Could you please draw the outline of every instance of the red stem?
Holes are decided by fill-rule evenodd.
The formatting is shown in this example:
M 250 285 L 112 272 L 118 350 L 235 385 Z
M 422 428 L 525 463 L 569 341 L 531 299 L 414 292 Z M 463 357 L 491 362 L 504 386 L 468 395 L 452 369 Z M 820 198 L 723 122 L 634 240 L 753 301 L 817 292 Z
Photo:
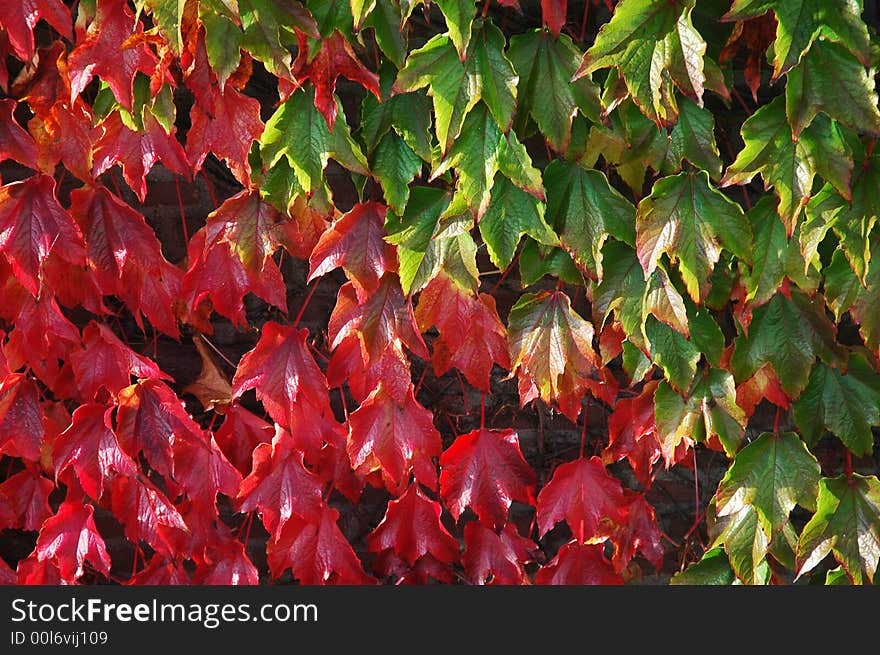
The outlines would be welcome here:
M 580 451 L 580 456 L 581 460 L 584 456 L 587 428 L 588 418 L 589 400 L 586 406 L 583 411 L 584 418 L 583 423 L 581 438 Z
M 503 272 L 490 291 L 490 295 L 494 295 L 494 294 L 497 289 L 503 282 L 513 268 L 514 264 L 518 261 L 519 257 L 519 253 L 517 253 L 508 266 Z
M 590 0 L 585 0 L 584 6 L 584 10 L 583 14 L 579 37 L 579 41 L 583 42 L 585 38 L 585 34 L 586 30 L 589 12 Z
M 184 244 L 189 244 L 189 240 L 188 227 L 187 227 L 180 186 L 179 178 L 175 175 L 174 179 L 179 211 L 184 239 Z
M 490 3 L 490 0 L 484 0 L 481 16 L 484 18 L 487 16 Z
M 481 429 L 485 429 L 485 393 L 481 393 L 481 408 L 480 423 Z
M 851 480 L 853 475 L 852 454 L 848 448 L 845 453 L 845 472 L 848 480 Z
M 414 386 L 413 394 L 414 398 L 417 395 L 424 380 L 427 372 L 428 367 L 425 366 L 415 387 Z
M 207 189 L 213 205 L 214 205 L 215 209 L 218 205 L 217 201 L 212 185 L 204 168 L 202 168 L 202 174 L 206 184 Z
M 309 292 L 293 322 L 292 327 L 296 328 L 300 321 L 319 283 L 319 281 L 314 284 Z
M 774 422 L 773 434 L 778 436 L 778 431 L 780 416 L 780 409 L 777 405 L 776 412 Z
M 456 368 L 456 375 L 458 379 L 461 390 L 466 414 L 470 414 L 471 412 L 469 404 L 467 397 L 467 394 L 463 379 L 460 372 Z

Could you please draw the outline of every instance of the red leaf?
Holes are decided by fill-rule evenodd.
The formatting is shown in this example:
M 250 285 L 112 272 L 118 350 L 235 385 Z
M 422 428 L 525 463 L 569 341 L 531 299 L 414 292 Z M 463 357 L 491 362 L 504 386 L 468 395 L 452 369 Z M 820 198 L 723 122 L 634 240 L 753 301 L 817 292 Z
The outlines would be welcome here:
M 567 5 L 567 0 L 541 0 L 542 18 L 543 24 L 548 27 L 555 37 L 558 37 L 566 21 Z
M 429 554 L 439 562 L 450 564 L 459 559 L 459 544 L 445 528 L 440 520 L 442 509 L 439 503 L 426 497 L 414 481 L 402 496 L 389 502 L 385 516 L 380 523 L 366 538 L 369 550 L 377 553 L 386 550 L 392 550 L 412 567 L 420 557 Z
M 242 481 L 235 500 L 237 512 L 248 512 L 259 509 L 263 523 L 269 533 L 277 537 L 288 520 L 295 515 L 307 521 L 320 521 L 323 505 L 322 493 L 323 487 L 321 479 L 305 468 L 302 452 L 293 449 L 293 441 L 287 430 L 279 429 L 270 443 L 261 443 L 254 449 L 252 472 Z
M 42 443 L 44 438 L 43 411 L 40 406 L 37 389 L 33 381 L 20 372 L 6 376 L 0 383 L 0 453 L 36 462 L 40 460 Z
M 609 442 L 602 454 L 602 460 L 607 464 L 627 458 L 639 482 L 646 488 L 653 482 L 652 467 L 661 457 L 661 446 L 655 423 L 654 396 L 658 381 L 648 381 L 638 396 L 619 399 L 608 419 Z
M 334 489 L 338 491 L 353 503 L 357 503 L 365 484 L 364 479 L 353 471 L 346 447 L 347 433 L 340 431 L 335 431 L 328 435 L 328 439 L 320 453 L 315 472 L 326 484 L 332 484 Z
M 309 48 L 305 33 L 297 32 L 300 55 L 294 63 L 292 73 L 301 85 L 306 79 L 311 80 L 315 86 L 315 106 L 324 117 L 330 130 L 333 130 L 337 110 L 334 96 L 337 80 L 341 76 L 358 83 L 372 93 L 381 103 L 381 95 L 378 76 L 367 69 L 359 60 L 342 34 L 337 29 L 330 37 L 322 39 L 320 48 L 311 61 L 305 61 Z
M 613 526 L 608 535 L 614 543 L 614 553 L 612 559 L 615 570 L 621 573 L 638 551 L 640 551 L 654 566 L 659 573 L 664 557 L 664 550 L 661 543 L 662 536 L 655 515 L 654 509 L 641 494 L 627 492 L 630 501 L 626 510 L 627 516 L 625 523 L 619 526 Z
M 625 509 L 627 504 L 620 481 L 609 474 L 599 458 L 595 456 L 589 459 L 582 458 L 560 465 L 554 472 L 551 480 L 542 489 L 537 498 L 537 516 L 541 538 L 559 521 L 565 519 L 576 540 L 583 543 L 597 535 L 605 535 L 604 525 L 609 521 L 619 524 L 625 522 Z
M 762 15 L 746 21 L 737 21 L 727 42 L 718 56 L 718 64 L 725 64 L 733 59 L 741 44 L 745 44 L 749 52 L 744 68 L 744 77 L 753 95 L 753 99 L 757 102 L 757 92 L 761 83 L 761 71 L 762 65 L 766 58 L 766 51 L 776 38 L 777 22 L 773 12 L 767 12 Z
M 412 385 L 401 404 L 388 394 L 384 384 L 380 383 L 359 408 L 349 415 L 348 453 L 354 470 L 365 476 L 376 471 L 381 471 L 385 486 L 392 494 L 399 495 L 408 484 L 410 469 L 414 472 L 416 479 L 430 489 L 437 490 L 437 470 L 432 458 L 440 455 L 442 448 L 441 436 L 434 426 L 432 414 L 415 400 Z
M 63 36 L 68 39 L 72 38 L 71 26 L 72 22 L 70 11 L 61 0 L 18 0 L 11 2 L 0 2 L 0 26 L 7 37 L 17 57 L 26 63 L 30 62 L 34 55 L 35 44 L 33 31 L 40 19 L 44 19 Z
M 45 521 L 40 530 L 35 549 L 38 560 L 48 560 L 53 559 L 57 562 L 62 579 L 67 582 L 73 582 L 83 574 L 85 561 L 89 561 L 93 567 L 105 575 L 109 574 L 111 561 L 103 539 L 98 532 L 94 522 L 94 507 L 74 501 L 65 501 L 60 506 L 56 514 Z
M 72 264 L 62 259 L 58 254 L 58 250 L 54 250 L 45 261 L 42 268 L 42 281 L 44 290 L 51 289 L 58 303 L 65 307 L 73 309 L 80 307 L 97 315 L 106 315 L 112 313 L 104 303 L 103 294 L 93 270 L 78 264 Z
M 13 585 L 17 584 L 18 579 L 15 571 L 0 557 L 0 585 Z
M 297 329 L 270 321 L 264 324 L 260 338 L 256 346 L 242 357 L 232 382 L 234 400 L 238 398 L 247 390 L 253 388 L 271 417 L 284 428 L 292 428 L 296 425 L 297 405 L 307 414 L 312 413 L 321 415 L 329 411 L 329 392 L 326 379 L 309 351 L 307 340 L 309 334 L 307 329 Z
M 212 513 L 216 511 L 216 497 L 219 492 L 233 498 L 237 492 L 242 479 L 241 474 L 226 458 L 210 433 L 183 432 L 179 435 L 175 435 L 172 448 L 173 454 L 173 480 L 168 483 L 171 490 L 183 490 L 194 503 L 204 510 Z
M 6 527 L 31 531 L 38 530 L 43 521 L 52 515 L 52 510 L 48 502 L 49 496 L 54 488 L 53 482 L 29 467 L 11 476 L 0 485 L 0 494 L 7 499 L 12 509 L 14 521 Z
M 252 469 L 252 458 L 254 450 L 261 443 L 268 443 L 272 440 L 274 432 L 272 425 L 252 413 L 240 405 L 235 403 L 226 411 L 223 423 L 215 432 L 214 436 L 219 446 L 227 458 L 243 475 L 247 475 Z
M 146 567 L 123 583 L 127 585 L 150 585 L 154 586 L 163 585 L 167 586 L 180 585 L 190 585 L 191 581 L 186 571 L 178 561 L 169 559 L 158 553 L 154 553 Z
M 1 99 L 0 104 L 0 161 L 11 159 L 27 167 L 38 170 L 39 166 L 38 161 L 39 155 L 37 145 L 32 136 L 15 122 L 13 115 L 18 103 L 12 99 Z M 1 6 L 6 6 L 4 2 Z
M 133 87 L 135 74 L 139 71 L 151 77 L 160 62 L 144 42 L 133 47 L 123 48 L 123 43 L 133 35 L 143 33 L 143 26 L 130 10 L 127 3 L 116 0 L 98 0 L 95 18 L 88 27 L 85 37 L 73 50 L 68 58 L 71 86 L 71 105 L 96 74 L 108 84 L 118 102 L 131 112 L 133 104 Z
M 447 583 L 452 583 L 456 581 L 456 576 L 452 569 L 449 565 L 437 560 L 430 555 L 421 556 L 412 567 L 392 550 L 384 550 L 376 556 L 371 565 L 373 570 L 383 578 L 392 578 L 395 585 L 403 584 L 408 585 L 425 585 L 435 581 Z
M 291 568 L 294 577 L 303 585 L 348 584 L 370 584 L 376 581 L 365 573 L 355 553 L 336 523 L 339 514 L 335 509 L 324 506 L 318 521 L 310 521 L 294 516 L 287 522 L 278 537 L 270 540 L 267 546 L 268 565 L 273 578 L 277 579 L 287 568 Z
M 156 551 L 168 557 L 176 557 L 182 554 L 182 545 L 189 529 L 178 511 L 162 492 L 147 480 L 139 476 L 121 477 L 112 478 L 110 485 L 111 495 L 111 508 L 114 515 L 124 526 L 124 533 L 127 539 L 136 545 L 143 540 Z
M 572 541 L 562 546 L 554 559 L 538 571 L 535 576 L 535 583 L 542 585 L 619 585 L 624 582 L 614 571 L 611 564 L 603 554 L 601 545 L 589 544 L 581 544 L 576 541 Z
M 209 555 L 204 561 L 200 561 L 195 570 L 192 583 L 198 585 L 259 585 L 259 577 L 257 569 L 248 557 L 243 543 L 230 539 L 209 548 Z
M 55 194 L 55 179 L 46 175 L 36 175 L 20 182 L 16 182 L 0 187 L 0 250 L 10 262 L 15 276 L 32 295 L 37 296 L 39 292 L 40 269 L 50 252 L 58 246 L 58 254 L 67 261 L 76 264 L 84 263 L 85 250 L 81 232 L 67 211 L 59 204 Z
M 120 449 L 116 436 L 112 429 L 111 416 L 114 408 L 93 403 L 79 406 L 73 413 L 71 425 L 55 439 L 52 449 L 52 455 L 55 471 L 56 482 L 65 469 L 72 466 L 84 491 L 95 499 L 100 499 L 105 488 L 105 478 L 111 479 L 117 475 L 134 476 L 137 472 L 137 464 Z
M 512 501 L 535 505 L 536 474 L 525 460 L 521 452 L 517 433 L 510 429 L 501 431 L 481 428 L 455 438 L 453 444 L 441 455 L 440 496 L 456 521 L 467 506 L 471 507 L 484 525 L 498 531 L 507 521 L 508 512 Z
M 348 277 L 357 287 L 358 297 L 363 300 L 378 289 L 380 280 L 386 271 L 396 272 L 398 268 L 397 250 L 383 239 L 387 234 L 384 225 L 387 206 L 372 201 L 364 203 L 356 204 L 351 210 L 334 221 L 317 243 L 309 259 L 310 268 L 308 280 L 321 276 L 338 267 L 342 267 Z
M 471 293 L 453 282 L 448 276 L 441 274 L 434 278 L 420 294 L 415 316 L 421 331 L 425 332 L 432 326 L 436 326 L 440 335 L 434 340 L 432 361 L 435 375 L 440 376 L 454 366 L 459 369 L 473 386 L 486 393 L 490 393 L 490 374 L 494 363 L 505 369 L 510 369 L 510 359 L 506 328 L 500 320 L 495 305 L 495 297 L 480 293 L 477 300 Z
M 187 134 L 186 153 L 194 174 L 200 170 L 208 153 L 212 152 L 227 163 L 231 172 L 242 185 L 249 187 L 251 170 L 248 156 L 252 143 L 261 137 L 264 125 L 260 118 L 260 104 L 257 99 L 243 95 L 229 85 L 221 90 L 216 77 L 209 67 L 203 37 L 199 36 L 194 67 L 186 79 L 187 86 L 193 93 L 195 101 L 190 112 L 191 126 Z
M 44 585 L 59 586 L 69 584 L 68 580 L 63 580 L 56 560 L 38 560 L 36 553 L 32 552 L 28 557 L 19 561 L 16 569 L 17 575 L 17 585 Z
M 351 334 L 339 342 L 332 354 L 326 370 L 328 383 L 331 388 L 340 387 L 345 383 L 355 400 L 360 403 L 377 387 L 380 381 L 384 383 L 390 395 L 398 402 L 402 403 L 412 383 L 409 360 L 402 349 L 402 344 L 396 341 L 382 351 L 378 360 L 365 362 L 360 334 Z M 346 293 L 345 286 L 340 290 L 340 294 Z
M 788 410 L 790 406 L 790 400 L 782 388 L 777 376 L 771 364 L 767 363 L 756 371 L 752 377 L 740 384 L 736 389 L 736 402 L 743 410 L 747 417 L 751 417 L 754 413 L 755 409 L 760 402 L 765 399 L 782 409 Z
M 154 361 L 139 355 L 125 344 L 106 326 L 92 321 L 83 331 L 83 350 L 72 353 L 70 359 L 79 390 L 88 401 L 94 400 L 101 390 L 105 388 L 114 398 L 124 388 L 132 384 L 131 377 L 173 380 L 170 376 L 161 371 Z
M 505 585 L 526 585 L 531 584 L 523 565 L 534 559 L 534 554 L 540 551 L 538 546 L 529 539 L 521 536 L 513 524 L 508 523 L 499 534 L 476 521 L 466 523 L 464 530 L 465 549 L 462 558 L 465 571 L 473 584 L 482 585 L 486 584 Z

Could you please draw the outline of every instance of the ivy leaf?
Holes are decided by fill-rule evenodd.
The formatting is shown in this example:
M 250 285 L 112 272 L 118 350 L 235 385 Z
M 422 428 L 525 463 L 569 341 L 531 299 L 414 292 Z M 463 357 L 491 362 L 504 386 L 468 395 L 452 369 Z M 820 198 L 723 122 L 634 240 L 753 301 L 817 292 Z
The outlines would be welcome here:
M 437 473 L 432 458 L 440 456 L 442 445 L 439 433 L 434 426 L 432 414 L 415 400 L 412 385 L 403 401 L 399 402 L 390 395 L 382 382 L 357 409 L 349 415 L 348 452 L 353 468 L 364 475 L 380 470 L 386 488 L 397 496 L 408 486 L 410 470 L 414 473 L 416 480 L 431 489 L 437 489 Z
M 723 166 L 714 133 L 715 122 L 714 115 L 707 109 L 698 105 L 685 96 L 680 103 L 678 121 L 669 133 L 668 149 L 664 162 L 673 164 L 676 171 L 681 169 L 683 158 L 700 168 L 707 171 L 713 180 L 717 180 L 721 175 Z
M 859 324 L 859 331 L 863 338 L 866 346 L 875 352 L 880 351 L 880 314 L 876 310 L 876 300 L 880 291 L 880 243 L 876 238 L 872 240 L 871 258 L 866 274 L 864 286 L 853 272 L 842 250 L 835 250 L 830 264 L 824 269 L 826 298 L 830 309 L 834 312 L 837 321 L 842 320 L 845 313 L 849 312 L 852 319 Z
M 783 389 L 790 398 L 797 398 L 806 385 L 808 376 L 817 356 L 827 363 L 834 363 L 841 355 L 835 339 L 835 327 L 826 316 L 821 297 L 812 299 L 797 288 L 791 288 L 789 295 L 779 292 L 766 304 L 755 310 L 747 334 L 742 334 L 735 339 L 734 348 L 730 361 L 730 368 L 738 380 L 749 378 L 767 362 L 772 365 Z
M 218 508 L 216 499 L 218 492 L 231 497 L 238 491 L 242 478 L 241 474 L 226 458 L 210 432 L 206 431 L 200 433 L 190 432 L 175 435 L 172 447 L 174 460 L 172 480 L 167 483 L 172 496 L 177 496 L 184 492 L 195 508 L 210 515 L 216 514 Z
M 111 564 L 111 560 L 103 539 L 97 529 L 94 520 L 94 506 L 84 505 L 77 501 L 67 500 L 60 505 L 56 513 L 45 521 L 41 527 L 34 552 L 39 561 L 54 560 L 59 567 L 62 579 L 68 583 L 73 583 L 83 575 L 86 560 L 99 572 L 109 576 Z
M 662 266 L 658 266 L 651 274 L 644 287 L 644 293 L 642 301 L 642 313 L 645 320 L 651 315 L 685 337 L 690 338 L 691 334 L 689 319 L 683 298 L 669 279 L 668 275 Z
M 16 56 L 25 63 L 31 62 L 35 53 L 34 29 L 40 20 L 44 20 L 68 40 L 72 38 L 72 23 L 70 11 L 67 6 L 63 4 L 62 0 L 25 0 L 24 2 L 4 3 L 0 8 L 0 24 Z
M 773 539 L 789 521 L 790 514 L 796 505 L 811 510 L 815 510 L 820 474 L 820 467 L 816 459 L 796 433 L 783 432 L 778 434 L 764 433 L 743 448 L 736 456 L 721 482 L 715 495 L 716 515 L 720 517 L 733 516 L 747 507 L 752 507 L 756 511 L 762 528 L 768 539 Z
M 582 544 L 574 540 L 563 545 L 551 561 L 539 569 L 535 575 L 535 584 L 548 585 L 616 585 L 624 583 L 604 554 L 603 545 L 599 544 Z
M 703 57 L 707 45 L 691 21 L 691 14 L 696 0 L 624 0 L 616 6 L 612 19 L 602 27 L 593 45 L 586 53 L 576 74 L 577 78 L 602 68 L 617 67 L 632 97 L 641 110 L 659 126 L 676 123 L 679 113 L 673 85 L 701 106 L 705 80 Z
M 398 69 L 403 67 L 407 53 L 407 41 L 405 27 L 401 28 L 405 23 L 401 13 L 401 6 L 393 0 L 375 0 L 375 5 L 373 9 L 363 22 L 363 28 L 373 28 L 376 41 L 381 51 Z
M 233 403 L 226 411 L 222 425 L 214 433 L 215 439 L 229 461 L 246 476 L 252 471 L 252 455 L 255 448 L 262 443 L 271 443 L 274 433 L 273 426 L 246 409 L 237 403 Z
M 651 355 L 653 361 L 662 368 L 666 379 L 672 387 L 681 393 L 687 393 L 694 378 L 701 353 L 694 344 L 677 331 L 657 320 L 652 316 L 648 316 L 644 328 Z
M 0 497 L 8 500 L 12 520 L 6 524 L 7 528 L 37 531 L 46 519 L 53 515 L 53 510 L 49 504 L 49 497 L 55 486 L 51 480 L 41 475 L 38 467 L 28 466 L 23 470 L 8 477 L 4 482 L 0 483 Z
M 189 529 L 177 509 L 160 490 L 147 479 L 138 475 L 114 477 L 110 483 L 111 509 L 115 517 L 123 524 L 125 537 L 133 543 L 145 542 L 158 552 L 171 558 L 181 555 L 184 540 L 188 535 Z
M 590 376 L 597 374 L 600 363 L 592 345 L 594 330 L 592 325 L 572 310 L 568 296 L 559 290 L 551 292 L 545 291 L 523 294 L 511 309 L 508 324 L 512 370 L 518 377 L 521 406 L 539 397 L 546 403 L 556 403 L 564 414 L 574 422 L 580 413 L 582 396 L 588 391 L 601 397 L 606 394 L 600 382 Z
M 208 0 L 200 3 L 198 8 L 199 18 L 205 29 L 204 39 L 207 59 L 216 76 L 221 94 L 225 93 L 227 80 L 238 68 L 241 62 L 241 46 L 244 35 L 240 26 L 240 17 L 229 14 L 227 9 L 223 4 L 223 0 Z M 226 10 L 227 16 L 222 11 Z
M 800 534 L 797 550 L 797 571 L 799 576 L 812 570 L 830 553 L 842 564 L 849 578 L 856 584 L 862 584 L 865 579 L 873 583 L 880 555 L 880 483 L 876 477 L 854 474 L 850 477 L 822 478 L 819 482 L 818 509 Z
M 673 575 L 670 581 L 671 585 L 729 585 L 733 583 L 735 578 L 727 555 L 722 546 L 717 546 L 706 551 L 700 560 L 690 565 L 684 570 Z
M 604 275 L 600 282 L 595 286 L 593 294 L 593 309 L 595 316 L 601 317 L 603 325 L 608 322 L 608 318 L 613 311 L 615 319 L 619 321 L 627 338 L 632 340 L 635 345 L 643 344 L 644 338 L 642 333 L 643 317 L 643 300 L 647 288 L 644 273 L 636 253 L 630 246 L 613 239 L 608 239 L 603 246 Z M 652 308 L 650 298 L 647 307 Z
M 370 157 L 372 171 L 381 186 L 388 205 L 397 213 L 402 213 L 408 202 L 410 193 L 409 184 L 422 170 L 422 161 L 419 157 L 395 131 L 389 131 L 381 139 Z
M 277 77 L 293 81 L 290 70 L 291 56 L 286 44 L 293 39 L 289 37 L 289 29 L 294 28 L 314 39 L 320 38 L 316 22 L 308 10 L 298 1 L 278 2 L 274 0 L 237 0 L 243 35 L 241 42 L 241 48 L 263 63 L 267 70 Z
M 774 80 L 792 70 L 820 36 L 840 43 L 848 48 L 865 66 L 869 65 L 870 40 L 866 27 L 860 16 L 861 5 L 844 0 L 835 0 L 828 2 L 821 0 L 737 0 L 721 20 L 742 20 L 761 16 L 772 7 L 777 19 L 776 36 L 773 47 Z
M 15 100 L 8 98 L 0 100 L 0 161 L 10 159 L 35 170 L 39 169 L 39 148 L 31 134 L 20 127 L 14 118 L 14 112 L 18 104 Z
M 743 505 L 739 510 L 728 515 L 714 517 L 711 513 L 708 519 L 711 548 L 723 545 L 728 556 L 730 565 L 738 578 L 747 584 L 762 584 L 766 582 L 767 566 L 765 558 L 770 546 L 770 537 L 762 527 L 757 510 L 752 505 Z
M 525 148 L 512 132 L 504 135 L 484 104 L 470 112 L 465 120 L 459 137 L 432 172 L 431 180 L 435 180 L 450 168 L 455 168 L 457 174 L 456 189 L 464 198 L 479 222 L 488 208 L 491 190 L 496 173 L 500 171 L 517 186 L 533 195 L 540 200 L 544 200 L 544 191 L 539 170 L 535 169 Z
M 561 162 L 557 160 L 550 163 L 544 171 L 544 183 L 547 195 L 547 217 L 560 236 L 560 241 L 586 275 L 595 280 L 603 279 L 602 246 L 609 235 L 632 245 L 635 241 L 635 209 L 626 199 L 610 186 L 604 174 L 593 169 L 588 169 L 575 162 Z
M 820 363 L 814 367 L 806 387 L 793 406 L 794 418 L 805 440 L 811 445 L 816 443 L 826 428 L 837 435 L 850 451 L 857 456 L 865 456 L 873 451 L 873 435 L 871 427 L 880 425 L 880 376 L 875 373 L 872 366 L 859 354 L 851 352 L 845 372 Z
M 849 187 L 853 164 L 840 129 L 837 124 L 822 116 L 818 116 L 795 139 L 785 114 L 784 99 L 780 96 L 755 111 L 743 124 L 741 131 L 745 146 L 738 154 L 736 159 L 727 169 L 721 181 L 721 187 L 747 183 L 758 173 L 762 174 L 766 188 L 773 187 L 779 199 L 777 210 L 786 227 L 786 232 L 790 237 L 802 208 L 810 198 L 815 174 L 820 174 L 846 197 L 850 197 Z
M 487 107 L 502 131 L 507 132 L 511 125 L 517 105 L 517 74 L 504 52 L 505 36 L 491 21 L 482 21 L 474 38 L 472 47 L 468 49 L 468 68 L 480 83 L 480 97 Z M 474 0 L 437 0 L 443 10 L 443 4 L 460 2 L 473 13 Z
M 429 499 L 419 488 L 418 482 L 410 484 L 405 493 L 400 497 L 389 502 L 385 515 L 379 524 L 366 538 L 369 551 L 379 553 L 390 550 L 401 557 L 412 567 L 420 557 L 428 555 L 445 564 L 451 564 L 459 559 L 459 545 L 455 538 L 446 530 L 440 519 L 442 508 L 437 501 Z
M 501 174 L 497 174 L 492 185 L 491 196 L 488 207 L 478 223 L 479 229 L 491 260 L 502 272 L 510 265 L 522 236 L 527 234 L 540 243 L 547 245 L 559 245 L 559 240 L 555 233 L 545 220 L 545 205 L 534 196 L 522 190 Z
M 470 506 L 484 525 L 498 531 L 507 523 L 509 507 L 513 501 L 534 505 L 535 499 L 536 474 L 525 460 L 521 452 L 517 433 L 510 429 L 500 431 L 481 428 L 457 437 L 440 458 L 440 496 L 454 518 L 458 520 L 466 507 Z
M 485 584 L 516 585 L 528 584 L 529 579 L 524 565 L 533 559 L 538 549 L 536 544 L 529 539 L 520 535 L 514 525 L 509 522 L 499 534 L 477 521 L 471 521 L 464 526 L 464 551 L 462 555 L 462 563 L 471 583 L 481 585 Z
M 259 575 L 256 567 L 247 555 L 245 544 L 233 539 L 215 544 L 211 544 L 208 548 L 205 561 L 199 560 L 194 571 L 191 585 L 259 585 Z
M 474 0 L 437 0 L 437 4 L 445 18 L 449 36 L 463 61 L 471 38 L 472 25 L 476 8 Z
M 0 453 L 4 453 L 12 457 L 19 457 L 31 461 L 40 461 L 42 444 L 44 440 L 45 432 L 43 425 L 43 411 L 39 404 L 38 389 L 33 380 L 20 373 L 13 373 L 6 376 L 0 383 Z
M 567 9 L 567 0 L 541 0 L 542 22 L 555 37 L 559 37 L 561 31 L 565 24 Z
M 722 246 L 745 262 L 750 262 L 753 239 L 750 226 L 740 207 L 712 186 L 706 171 L 681 173 L 675 176 L 661 178 L 654 184 L 651 194 L 639 203 L 636 219 L 636 242 L 638 256 L 646 275 L 652 273 L 663 253 L 667 253 L 672 261 L 677 263 L 689 295 L 698 304 L 705 300 L 710 290 L 711 274 L 720 257 Z
M 605 465 L 627 458 L 636 477 L 644 488 L 648 488 L 653 480 L 652 467 L 662 456 L 655 422 L 654 395 L 658 381 L 652 380 L 646 383 L 638 395 L 619 399 L 608 419 L 608 444 L 602 452 L 602 460 Z
M 508 55 L 518 76 L 516 129 L 522 134 L 526 116 L 531 116 L 552 147 L 559 152 L 565 151 L 569 144 L 573 119 L 579 110 L 592 120 L 598 122 L 601 106 L 598 87 L 587 77 L 570 82 L 580 63 L 582 54 L 566 34 L 557 34 L 553 37 L 546 30 L 534 30 L 529 32 L 511 37 Z
M 352 139 L 345 120 L 335 122 L 333 130 L 328 130 L 327 122 L 315 106 L 314 88 L 296 90 L 275 112 L 266 124 L 259 144 L 264 166 L 271 167 L 284 155 L 287 159 L 301 187 L 310 195 L 322 186 L 324 169 L 331 157 L 350 171 L 363 175 L 369 175 L 367 162 L 359 147 Z

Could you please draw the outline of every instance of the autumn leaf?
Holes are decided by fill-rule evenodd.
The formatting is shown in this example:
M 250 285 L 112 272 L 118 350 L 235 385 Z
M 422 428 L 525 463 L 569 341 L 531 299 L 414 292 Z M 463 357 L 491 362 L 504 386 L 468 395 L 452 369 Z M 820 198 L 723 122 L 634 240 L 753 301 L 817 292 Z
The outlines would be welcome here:
M 62 579 L 71 584 L 83 575 L 86 560 L 99 572 L 109 576 L 111 562 L 104 540 L 96 528 L 94 520 L 94 507 L 74 501 L 65 501 L 59 507 L 56 513 L 45 521 L 41 527 L 34 552 L 41 561 L 53 559 L 59 567 Z
M 574 540 L 563 545 L 551 561 L 539 569 L 535 576 L 535 584 L 544 585 L 618 585 L 623 583 L 622 579 L 615 573 L 610 561 L 604 556 L 602 546 L 593 544 L 581 544 Z
M 123 525 L 126 538 L 136 544 L 143 540 L 158 552 L 170 557 L 175 557 L 186 551 L 182 547 L 190 531 L 179 512 L 166 496 L 150 482 L 140 476 L 120 476 L 112 479 L 110 484 L 111 504 L 112 513 Z
M 472 584 L 521 585 L 530 584 L 528 575 L 524 565 L 533 561 L 538 550 L 537 545 L 528 538 L 521 536 L 513 524 L 507 523 L 499 533 L 476 521 L 471 521 L 464 526 L 464 539 L 465 547 L 462 556 L 462 564 Z
M 49 498 L 54 486 L 53 481 L 41 475 L 39 469 L 32 466 L 26 466 L 24 470 L 10 476 L 0 484 L 0 494 L 9 504 L 12 516 L 12 521 L 6 525 L 10 528 L 31 531 L 37 531 L 45 520 L 53 515 L 53 510 L 49 503 Z
M 34 30 L 40 20 L 44 20 L 63 36 L 69 39 L 72 37 L 72 22 L 69 8 L 60 0 L 25 0 L 21 2 L 4 3 L 0 10 L 0 25 L 3 29 L 16 56 L 27 64 L 33 59 L 35 52 Z
M 18 103 L 14 100 L 8 98 L 0 100 L 0 160 L 11 159 L 27 167 L 38 170 L 39 166 L 38 159 L 40 154 L 37 144 L 31 135 L 16 122 L 13 115 Z

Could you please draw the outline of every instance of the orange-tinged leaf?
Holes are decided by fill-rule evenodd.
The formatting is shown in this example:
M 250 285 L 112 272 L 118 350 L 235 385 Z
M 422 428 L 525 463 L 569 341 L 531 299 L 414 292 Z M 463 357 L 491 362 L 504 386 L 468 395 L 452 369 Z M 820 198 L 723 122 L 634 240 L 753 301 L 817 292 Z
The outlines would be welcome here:
M 231 383 L 216 364 L 203 339 L 199 334 L 195 334 L 193 340 L 202 362 L 200 374 L 197 379 L 185 387 L 182 391 L 194 395 L 199 401 L 205 410 L 212 410 L 220 414 L 224 413 L 231 403 L 232 390 Z
M 755 409 L 760 402 L 765 399 L 782 409 L 787 410 L 790 406 L 790 400 L 781 385 L 771 364 L 767 363 L 761 367 L 749 378 L 736 387 L 736 402 L 743 410 L 748 418 L 754 414 Z

